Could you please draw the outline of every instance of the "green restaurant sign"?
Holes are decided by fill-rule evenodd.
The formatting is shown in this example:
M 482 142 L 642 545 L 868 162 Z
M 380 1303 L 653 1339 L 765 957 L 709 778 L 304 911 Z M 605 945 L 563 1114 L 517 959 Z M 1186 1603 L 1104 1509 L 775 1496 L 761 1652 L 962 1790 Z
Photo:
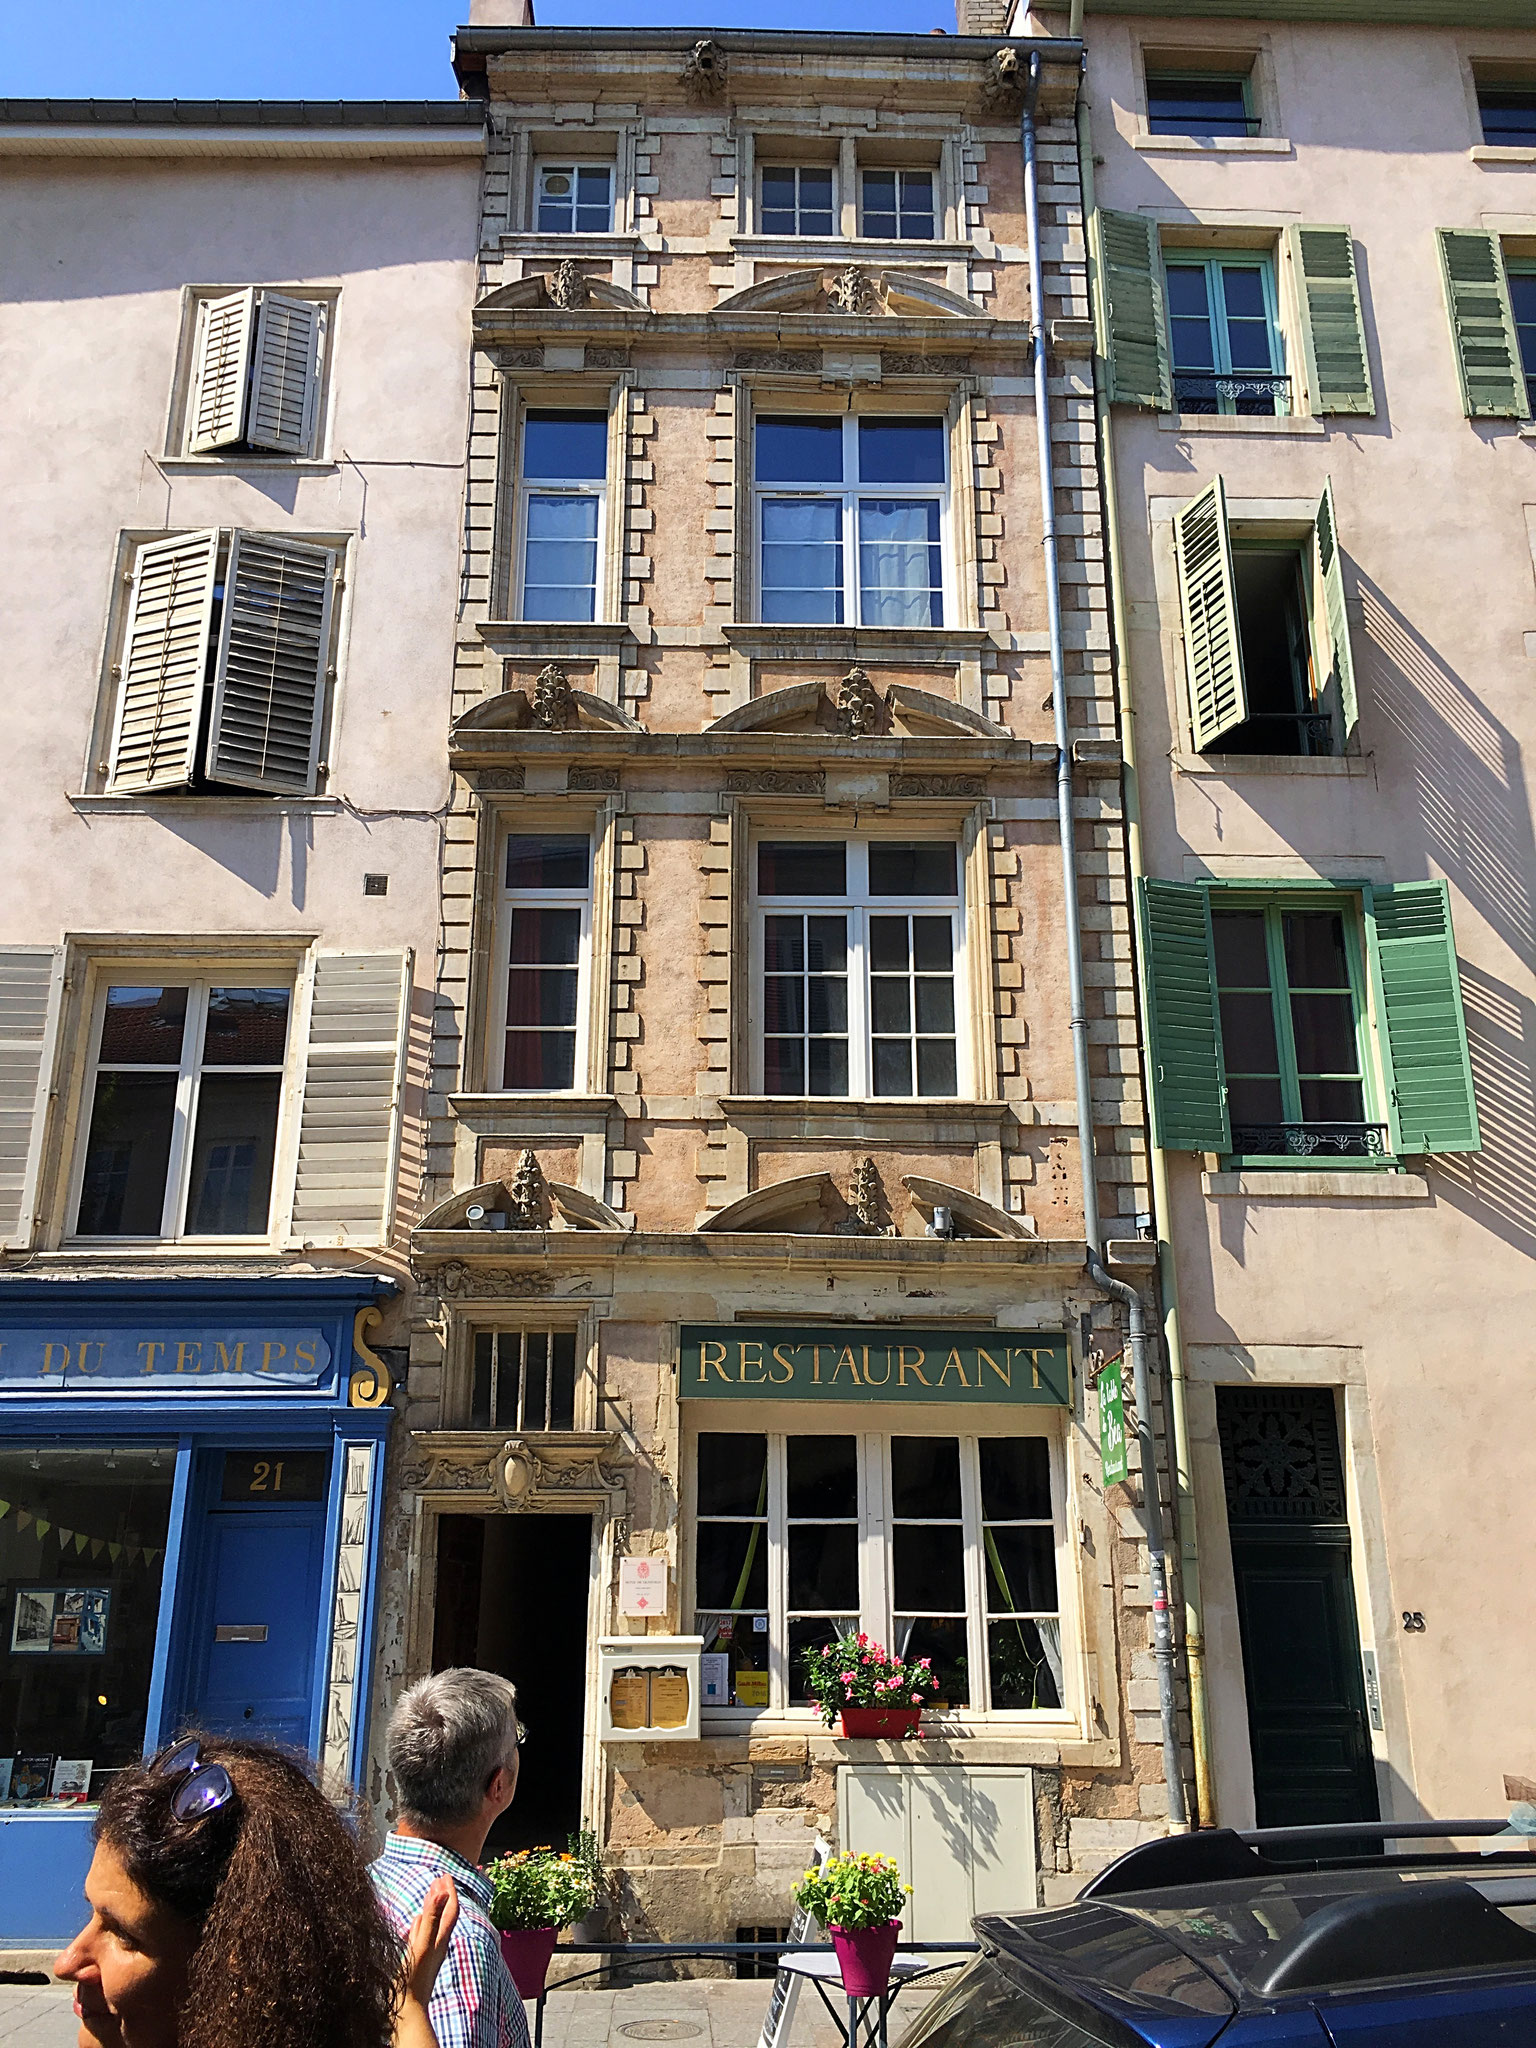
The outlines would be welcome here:
M 974 1403 L 1070 1405 L 1070 1365 L 1065 1333 L 760 1324 L 683 1325 L 681 1337 L 680 1390 L 682 1398 Z

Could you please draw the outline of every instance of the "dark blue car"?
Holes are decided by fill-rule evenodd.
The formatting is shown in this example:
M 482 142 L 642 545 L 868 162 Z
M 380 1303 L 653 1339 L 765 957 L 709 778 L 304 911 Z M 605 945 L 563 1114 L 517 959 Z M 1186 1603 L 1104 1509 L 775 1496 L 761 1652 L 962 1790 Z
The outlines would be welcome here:
M 917 2021 L 900 2048 L 1210 2048 L 1495 2048 L 1536 2048 L 1536 1859 L 1524 1847 L 1490 1856 L 1455 1852 L 1382 1855 L 1374 1841 L 1321 1839 L 1317 1830 L 1290 1829 L 1243 1835 L 1215 1829 L 1145 1845 L 1120 1858 L 1069 1907 L 982 1917 L 974 1925 L 983 1952 Z M 1491 1833 L 1502 1823 L 1419 1823 L 1410 1834 Z

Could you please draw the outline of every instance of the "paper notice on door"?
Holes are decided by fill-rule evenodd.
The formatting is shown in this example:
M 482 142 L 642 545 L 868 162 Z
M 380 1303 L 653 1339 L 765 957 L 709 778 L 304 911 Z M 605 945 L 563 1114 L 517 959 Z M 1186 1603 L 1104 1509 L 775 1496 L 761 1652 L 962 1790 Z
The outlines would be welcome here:
M 610 1682 L 609 1708 L 611 1724 L 616 1728 L 637 1729 L 648 1726 L 648 1673 L 641 1669 L 627 1668 L 615 1671 Z
M 736 1705 L 753 1707 L 767 1707 L 769 1700 L 769 1676 L 767 1671 L 755 1671 L 738 1667 L 735 1680 Z
M 651 1672 L 649 1726 L 660 1728 L 673 1728 L 685 1725 L 688 1720 L 690 1707 L 689 1680 L 687 1672 L 679 1667 L 668 1667 Z

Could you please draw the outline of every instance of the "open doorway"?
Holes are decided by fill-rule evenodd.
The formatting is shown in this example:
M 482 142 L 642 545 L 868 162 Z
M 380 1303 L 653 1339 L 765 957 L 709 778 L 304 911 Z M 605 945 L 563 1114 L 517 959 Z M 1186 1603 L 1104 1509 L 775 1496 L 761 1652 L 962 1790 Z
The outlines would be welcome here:
M 465 1664 L 501 1673 L 518 1686 L 520 1715 L 528 1731 L 516 1799 L 491 1830 L 487 1854 L 545 1845 L 561 1848 L 580 1825 L 586 1701 L 587 1634 L 592 1532 L 591 1517 L 582 1515 L 449 1515 L 438 1520 L 438 1597 L 434 1623 L 433 1670 Z

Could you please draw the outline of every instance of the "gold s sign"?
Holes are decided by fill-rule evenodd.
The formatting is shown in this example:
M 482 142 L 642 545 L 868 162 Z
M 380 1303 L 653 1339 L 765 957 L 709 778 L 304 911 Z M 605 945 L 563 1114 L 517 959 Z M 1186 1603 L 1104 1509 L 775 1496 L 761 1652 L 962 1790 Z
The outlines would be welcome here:
M 392 1376 L 388 1366 L 366 1341 L 366 1335 L 383 1324 L 382 1310 L 372 1305 L 365 1305 L 358 1310 L 354 1318 L 353 1349 L 362 1363 L 349 1377 L 349 1405 L 356 1408 L 377 1408 L 386 1404 L 392 1392 Z

